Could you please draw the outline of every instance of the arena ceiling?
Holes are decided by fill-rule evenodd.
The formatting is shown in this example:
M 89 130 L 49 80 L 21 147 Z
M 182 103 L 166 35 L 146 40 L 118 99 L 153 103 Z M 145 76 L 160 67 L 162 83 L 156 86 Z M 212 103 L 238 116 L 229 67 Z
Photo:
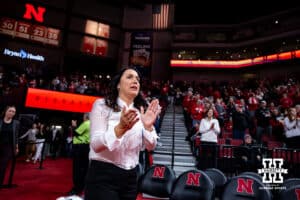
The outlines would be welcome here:
M 293 0 L 276 1 L 252 0 L 206 0 L 96 0 L 102 2 L 108 2 L 115 5 L 122 6 L 129 6 L 142 9 L 145 4 L 150 4 L 173 3 L 175 6 L 175 23 L 178 24 L 233 24 L 240 23 L 254 19 L 260 17 L 271 15 L 276 13 L 283 12 L 287 11 L 291 9 L 300 8 L 300 2 Z M 300 18 L 300 12 L 299 15 Z
M 266 1 L 262 0 L 242 1 L 231 1 L 229 0 L 225 1 L 211 0 L 205 1 L 201 1 L 194 5 L 194 3 L 190 4 L 188 2 L 190 1 L 178 0 L 174 0 L 175 4 L 175 23 L 178 24 L 235 24 L 240 23 L 254 19 L 274 14 L 288 11 L 292 9 L 300 8 L 300 3 L 296 1 L 291 1 L 287 0 L 283 1 Z M 300 18 L 300 12 L 299 15 Z

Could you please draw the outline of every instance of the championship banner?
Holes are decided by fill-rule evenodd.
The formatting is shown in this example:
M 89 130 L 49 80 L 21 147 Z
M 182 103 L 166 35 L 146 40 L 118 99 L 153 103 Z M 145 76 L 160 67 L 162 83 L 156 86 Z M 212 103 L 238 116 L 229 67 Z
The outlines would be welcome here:
M 134 66 L 145 67 L 150 67 L 151 63 L 152 51 L 152 34 L 149 32 L 133 32 L 131 35 L 131 40 L 130 55 L 129 64 Z
M 30 39 L 30 30 L 31 32 L 30 27 L 31 27 L 30 23 L 24 22 L 18 22 L 16 23 L 16 27 L 15 36 L 22 38 L 29 39 Z
M 30 22 L 25 22 L 3 17 L 4 18 L 0 18 L 0 33 L 3 34 L 9 35 L 13 37 L 23 38 L 26 39 L 56 46 L 58 46 L 60 42 L 60 30 L 44 26 L 31 24 Z

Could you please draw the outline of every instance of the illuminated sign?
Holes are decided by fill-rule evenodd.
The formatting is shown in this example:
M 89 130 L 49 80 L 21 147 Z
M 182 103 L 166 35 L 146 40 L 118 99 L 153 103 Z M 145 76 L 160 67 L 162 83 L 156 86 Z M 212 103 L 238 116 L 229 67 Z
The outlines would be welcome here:
M 31 20 L 33 17 L 35 21 L 40 22 L 44 22 L 44 14 L 46 10 L 44 7 L 40 7 L 38 6 L 36 10 L 35 8 L 32 4 L 26 3 L 25 5 L 25 9 L 26 9 L 24 14 L 23 17 L 25 19 Z
M 22 59 L 27 59 L 39 61 L 44 62 L 45 60 L 45 58 L 43 56 L 39 55 L 34 55 L 31 53 L 24 51 L 26 50 L 21 49 L 19 52 L 10 50 L 6 48 L 5 48 L 3 52 L 3 55 L 5 55 L 13 57 L 18 57 Z
M 231 60 L 233 61 L 225 60 L 180 60 L 172 59 L 170 62 L 170 66 L 174 68 L 186 68 L 184 67 L 193 68 L 231 68 L 229 69 L 238 68 L 242 68 L 255 65 L 269 63 L 276 62 L 282 60 L 288 60 L 296 58 L 300 58 L 300 50 L 295 50 L 297 51 L 292 51 L 275 54 L 264 56 L 249 59 L 239 60 Z
M 32 24 L 29 22 L 19 21 L 5 17 L 1 18 L 0 19 L 0 33 L 3 34 L 9 35 L 13 37 L 17 37 L 26 39 L 52 45 L 58 46 L 60 42 L 60 31 L 61 30 L 48 27 L 37 25 Z
M 86 112 L 90 112 L 93 104 L 96 99 L 101 98 L 101 97 L 90 96 L 70 93 L 61 92 L 45 90 L 32 88 L 28 88 L 26 98 L 25 106 L 28 107 L 39 108 L 43 109 L 56 110 L 71 112 L 79 112 L 83 113 Z

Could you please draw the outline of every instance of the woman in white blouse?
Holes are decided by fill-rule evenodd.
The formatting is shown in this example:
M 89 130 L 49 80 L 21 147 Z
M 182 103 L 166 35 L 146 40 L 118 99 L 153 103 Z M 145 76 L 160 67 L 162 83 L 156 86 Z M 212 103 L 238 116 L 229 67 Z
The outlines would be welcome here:
M 89 157 L 91 161 L 86 180 L 85 200 L 135 200 L 137 193 L 137 181 L 136 167 L 139 161 L 139 153 L 143 144 L 149 150 L 153 150 L 157 143 L 157 135 L 153 125 L 157 116 L 160 112 L 160 109 L 158 100 L 154 100 L 147 106 L 145 101 L 140 94 L 140 84 L 141 78 L 137 70 L 133 68 L 124 68 L 112 79 L 109 93 L 105 99 L 99 99 L 94 102 L 90 117 L 91 124 L 90 149 Z M 146 106 L 148 107 L 145 111 Z
M 200 125 L 201 141 L 202 145 L 204 143 L 211 143 L 215 144 L 219 141 L 217 141 L 217 137 L 220 132 L 220 128 L 218 120 L 213 117 L 214 113 L 213 109 L 211 108 L 207 110 L 206 117 L 202 119 Z
M 206 117 L 201 120 L 200 125 L 199 131 L 201 135 L 201 139 L 200 137 L 201 143 L 200 153 L 199 167 L 202 169 L 214 167 L 216 167 L 217 161 L 217 156 L 218 148 L 217 144 L 218 140 L 218 135 L 220 132 L 220 128 L 218 120 L 213 117 L 214 116 L 214 112 L 213 108 L 209 108 L 206 113 Z

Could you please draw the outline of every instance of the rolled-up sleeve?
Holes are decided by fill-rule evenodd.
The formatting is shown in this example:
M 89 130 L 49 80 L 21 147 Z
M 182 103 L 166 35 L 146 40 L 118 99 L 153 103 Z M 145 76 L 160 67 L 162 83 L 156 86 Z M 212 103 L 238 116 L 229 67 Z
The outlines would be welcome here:
M 110 127 L 109 124 L 109 120 L 111 112 L 112 112 L 110 108 L 105 105 L 105 103 L 104 99 L 97 99 L 94 103 L 90 114 L 91 130 L 91 138 L 90 145 L 93 150 L 97 153 L 107 149 L 110 151 L 112 151 L 116 148 L 121 145 L 122 141 L 123 138 L 117 138 L 114 131 L 114 127 Z

